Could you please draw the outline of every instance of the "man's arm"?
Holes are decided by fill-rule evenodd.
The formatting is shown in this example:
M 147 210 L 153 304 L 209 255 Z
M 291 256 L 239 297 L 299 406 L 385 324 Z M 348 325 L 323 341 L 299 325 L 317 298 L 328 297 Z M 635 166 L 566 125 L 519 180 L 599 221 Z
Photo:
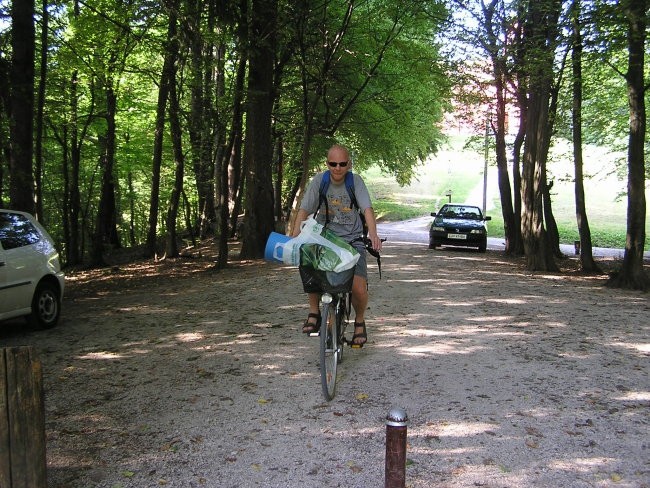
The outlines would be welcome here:
M 377 233 L 377 228 L 376 221 L 373 208 L 369 207 L 364 210 L 364 215 L 368 229 L 368 238 L 371 240 L 372 248 L 377 251 L 381 251 L 382 243 Z
M 301 229 L 301 225 L 307 218 L 309 214 L 304 208 L 300 208 L 297 213 L 294 223 L 292 227 L 292 237 L 297 237 L 300 233 Z

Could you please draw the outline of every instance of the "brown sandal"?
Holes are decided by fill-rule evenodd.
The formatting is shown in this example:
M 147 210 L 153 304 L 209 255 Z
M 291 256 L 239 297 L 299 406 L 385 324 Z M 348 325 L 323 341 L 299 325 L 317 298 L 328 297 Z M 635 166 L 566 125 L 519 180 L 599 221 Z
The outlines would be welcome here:
M 367 341 L 367 334 L 365 321 L 360 323 L 354 322 L 355 332 L 358 327 L 363 329 L 363 331 L 357 335 L 356 331 L 351 339 L 350 344 L 352 348 L 362 348 Z M 360 342 L 354 342 L 358 339 L 362 339 Z
M 321 324 L 321 317 L 320 313 L 316 314 L 317 313 L 309 313 L 308 318 L 304 322 L 302 330 L 303 333 L 310 334 L 319 332 Z M 311 318 L 315 318 L 317 322 L 310 322 L 309 319 Z

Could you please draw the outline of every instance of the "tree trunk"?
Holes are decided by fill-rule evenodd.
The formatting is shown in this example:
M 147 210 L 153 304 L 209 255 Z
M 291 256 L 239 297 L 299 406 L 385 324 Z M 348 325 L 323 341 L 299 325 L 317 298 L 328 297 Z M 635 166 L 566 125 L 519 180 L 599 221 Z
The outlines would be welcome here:
M 11 1 L 12 30 L 11 45 L 13 54 L 10 75 L 11 96 L 10 119 L 10 137 L 11 141 L 10 164 L 10 181 L 9 192 L 11 208 L 35 214 L 34 193 L 33 166 L 32 162 L 33 150 L 34 80 L 35 31 L 34 22 L 34 0 Z
M 271 137 L 272 111 L 274 98 L 273 87 L 273 62 L 275 55 L 275 37 L 277 6 L 276 0 L 253 0 L 251 20 L 251 50 L 249 68 L 247 125 L 245 149 L 246 184 L 246 212 L 241 253 L 242 258 L 263 258 L 265 244 L 268 236 L 274 230 L 274 219 L 272 177 L 272 159 L 273 149 Z
M 573 151 L 575 172 L 575 182 L 574 182 L 577 224 L 580 238 L 580 258 L 581 268 L 584 273 L 602 273 L 593 257 L 590 229 L 586 211 L 586 203 L 584 187 L 582 143 L 582 103 L 583 97 L 582 84 L 582 50 L 583 46 L 581 32 L 582 25 L 580 20 L 581 4 L 580 0 L 574 0 L 572 16 L 573 26 L 572 67 L 573 75 L 572 126 Z
M 198 199 L 199 219 L 199 236 L 204 237 L 213 232 L 216 221 L 215 196 L 214 188 L 215 182 L 215 173 L 213 152 L 215 148 L 215 132 L 223 132 L 222 124 L 219 120 L 219 113 L 213 106 L 222 95 L 223 77 L 223 54 L 221 49 L 215 50 L 214 41 L 204 39 L 212 39 L 216 28 L 216 2 L 209 2 L 208 7 L 204 9 L 205 2 L 198 0 L 189 0 L 188 4 L 190 13 L 182 24 L 189 43 L 190 59 L 190 94 L 189 137 L 192 148 L 191 155 L 191 163 L 194 170 L 195 182 Z M 207 31 L 211 34 L 206 38 L 201 36 L 202 15 L 207 11 Z
M 549 110 L 553 72 L 552 71 L 556 29 L 560 6 L 556 0 L 550 0 L 530 3 L 530 18 L 526 62 L 529 70 L 528 109 L 525 138 L 521 193 L 522 197 L 522 234 L 527 268 L 532 271 L 559 271 L 553 257 L 552 250 L 548 244 L 544 223 L 543 204 L 545 165 L 550 136 L 549 127 Z
M 519 120 L 517 133 L 514 140 L 512 151 L 512 162 L 514 213 L 513 241 L 507 250 L 510 255 L 524 255 L 524 249 L 522 230 L 522 198 L 521 163 L 524 143 L 527 128 L 526 123 L 528 112 L 528 100 L 526 92 L 527 78 L 524 67 L 525 59 L 524 22 L 518 22 L 513 30 L 514 38 L 514 45 L 513 54 L 515 58 L 514 89 L 517 105 L 519 109 Z M 516 18 L 523 19 L 525 15 L 524 4 L 519 4 Z
M 483 5 L 484 26 L 487 34 L 487 47 L 491 58 L 496 98 L 496 127 L 491 127 L 495 137 L 496 160 L 498 175 L 498 182 L 505 236 L 505 252 L 510 255 L 512 246 L 516 238 L 516 230 L 511 188 L 508 167 L 505 136 L 506 132 L 506 111 L 507 106 L 506 91 L 507 68 L 503 53 L 504 49 L 499 43 L 498 29 L 505 29 L 509 27 L 503 23 L 495 22 L 494 18 L 497 12 L 498 2 L 494 1 Z M 491 119 L 487 123 L 491 125 Z
M 166 257 L 177 257 L 179 254 L 177 242 L 176 224 L 179 208 L 180 197 L 183 190 L 184 164 L 184 156 L 182 148 L 182 133 L 179 114 L 180 110 L 175 81 L 171 81 L 170 90 L 169 110 L 171 135 L 175 164 L 175 176 L 174 185 L 172 189 L 166 221 L 167 225 Z
M 172 47 L 177 31 L 177 8 L 170 8 L 168 12 L 169 18 L 165 54 L 158 95 L 153 145 L 152 170 L 152 178 L 146 250 L 148 256 L 153 257 L 157 251 L 157 229 L 160 201 L 160 185 L 166 110 L 167 102 L 169 98 L 170 85 L 174 82 L 174 71 L 175 55 Z
M 120 244 L 117 228 L 117 212 L 115 194 L 115 167 L 116 119 L 117 97 L 112 87 L 112 80 L 108 79 L 106 83 L 105 92 L 106 111 L 105 118 L 107 123 L 106 132 L 98 138 L 101 150 L 100 165 L 102 178 L 100 199 L 97 212 L 96 225 L 93 242 L 93 252 L 91 258 L 91 264 L 101 266 L 106 265 L 103 254 L 106 249 L 119 248 Z
M 621 270 L 609 280 L 608 285 L 613 287 L 646 290 L 650 289 L 650 278 L 645 272 L 643 266 L 643 257 L 645 242 L 645 223 L 646 213 L 644 145 L 646 130 L 646 120 L 644 70 L 644 52 L 647 23 L 647 0 L 629 0 L 625 5 L 625 11 L 628 21 L 628 70 L 626 76 L 630 115 L 628 151 L 628 182 L 627 231 L 624 258 Z
M 239 59 L 233 91 L 233 108 L 230 135 L 226 151 L 224 155 L 228 160 L 223 162 L 227 166 L 223 168 L 227 173 L 227 189 L 228 217 L 227 221 L 221 220 L 220 224 L 218 266 L 225 267 L 227 262 L 228 250 L 228 237 L 235 237 L 238 231 L 237 227 L 239 214 L 241 208 L 243 175 L 242 167 L 243 114 L 245 86 L 248 58 L 246 46 L 248 46 L 248 0 L 240 0 L 240 19 L 237 30 L 237 36 L 239 43 Z M 226 209 L 222 207 L 222 216 Z
M 547 231 L 547 240 L 550 252 L 557 258 L 564 258 L 565 256 L 560 249 L 559 231 L 552 209 L 551 190 L 555 182 L 546 180 L 546 166 L 544 163 L 544 172 L 543 181 L 545 182 L 543 194 L 543 205 L 544 219 Z
M 38 220 L 44 223 L 43 216 L 42 178 L 43 164 L 43 150 L 42 146 L 43 138 L 43 134 L 45 95 L 47 69 L 48 37 L 49 16 L 47 8 L 48 4 L 48 0 L 43 0 L 42 4 L 41 41 L 40 63 L 37 108 L 35 138 L 35 166 L 34 170 L 35 188 L 35 210 Z

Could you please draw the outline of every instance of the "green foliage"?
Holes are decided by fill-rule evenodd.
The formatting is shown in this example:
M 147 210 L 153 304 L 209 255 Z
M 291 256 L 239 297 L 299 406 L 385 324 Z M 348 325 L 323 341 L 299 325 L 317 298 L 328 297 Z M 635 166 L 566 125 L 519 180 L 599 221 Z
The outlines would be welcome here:
M 334 139 L 351 147 L 356 168 L 361 169 L 377 163 L 401 182 L 409 182 L 419 161 L 439 146 L 441 137 L 438 125 L 442 118 L 442 102 L 448 95 L 450 87 L 436 60 L 440 57 L 432 38 L 439 27 L 431 20 L 432 10 L 441 10 L 440 4 L 419 1 L 406 6 L 401 2 L 364 2 L 354 8 L 344 32 L 339 32 L 344 10 L 331 5 L 318 14 L 298 18 L 308 26 L 302 32 L 305 66 L 294 65 L 299 59 L 291 60 L 286 67 L 280 107 L 281 131 L 290 136 L 284 139 L 288 146 L 296 145 L 288 152 L 298 157 L 303 140 L 303 120 L 298 115 L 302 105 L 302 95 L 299 79 L 300 73 L 306 73 L 308 103 L 316 107 L 310 159 L 313 167 L 320 164 L 327 149 Z M 341 43 L 330 59 L 326 57 L 329 53 L 323 46 L 334 49 L 336 42 Z M 297 9 L 293 15 L 302 14 Z

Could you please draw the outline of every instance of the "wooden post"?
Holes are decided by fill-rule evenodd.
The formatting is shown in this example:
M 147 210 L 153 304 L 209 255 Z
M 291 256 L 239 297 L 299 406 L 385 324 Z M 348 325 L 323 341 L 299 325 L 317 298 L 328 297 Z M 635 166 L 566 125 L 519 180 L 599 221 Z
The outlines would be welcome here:
M 406 466 L 407 426 L 408 418 L 405 410 L 400 408 L 392 408 L 389 412 L 386 418 L 386 446 L 385 469 L 385 488 L 405 488 L 406 476 L 405 470 Z
M 29 346 L 0 349 L 0 488 L 47 488 L 46 465 L 45 422 L 41 364 Z

